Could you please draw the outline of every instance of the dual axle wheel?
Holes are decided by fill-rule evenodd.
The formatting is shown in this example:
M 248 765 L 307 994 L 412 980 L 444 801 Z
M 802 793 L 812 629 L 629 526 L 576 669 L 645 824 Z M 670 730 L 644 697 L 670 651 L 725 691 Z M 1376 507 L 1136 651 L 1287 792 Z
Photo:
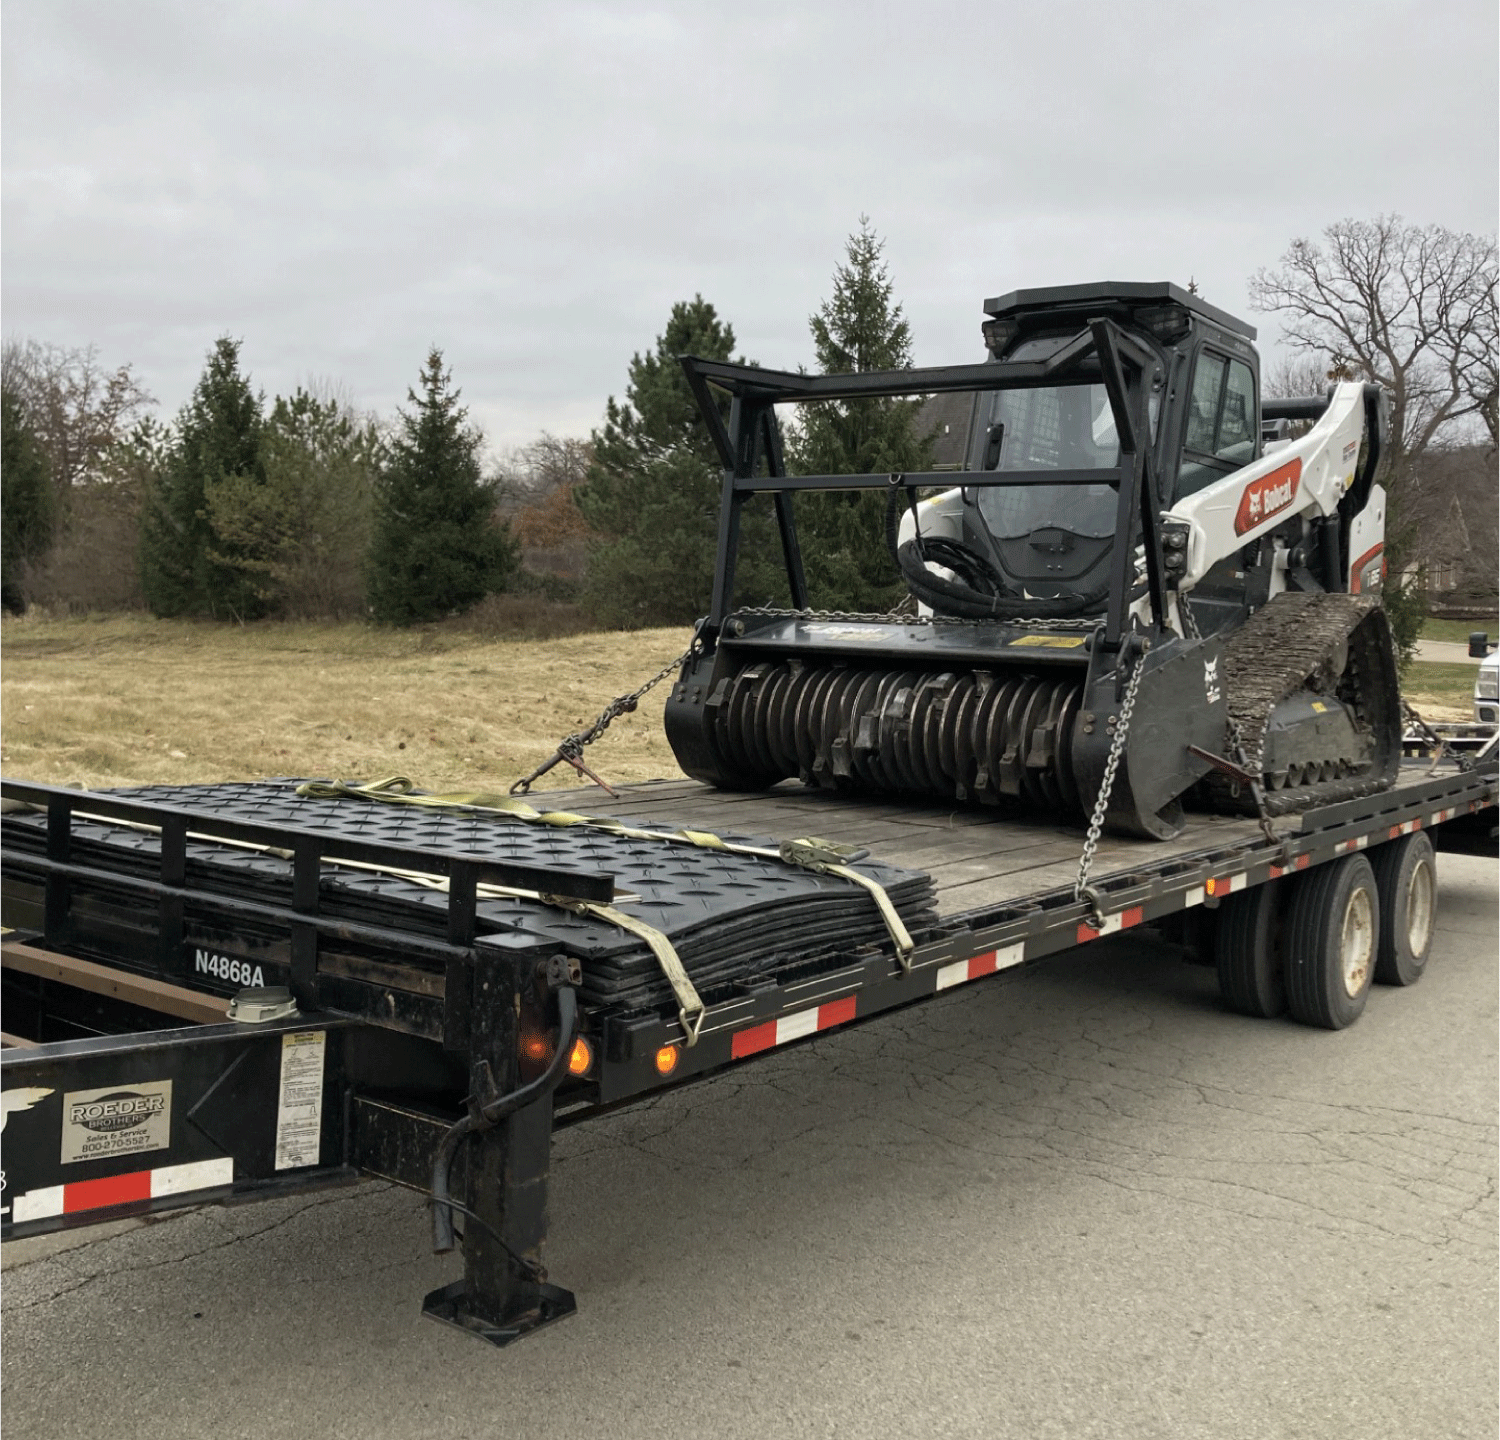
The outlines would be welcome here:
M 1372 980 L 1394 985 L 1414 984 L 1425 970 L 1434 931 L 1436 890 L 1434 850 L 1428 837 L 1420 832 L 1379 846 L 1370 858 L 1357 854 L 1322 866 L 1302 876 L 1267 883 L 1229 898 L 1219 910 L 1215 955 L 1221 990 L 1229 1008 L 1254 1017 L 1272 1017 L 1287 1011 L 1299 1022 L 1330 1029 L 1344 1029 L 1362 1014 Z

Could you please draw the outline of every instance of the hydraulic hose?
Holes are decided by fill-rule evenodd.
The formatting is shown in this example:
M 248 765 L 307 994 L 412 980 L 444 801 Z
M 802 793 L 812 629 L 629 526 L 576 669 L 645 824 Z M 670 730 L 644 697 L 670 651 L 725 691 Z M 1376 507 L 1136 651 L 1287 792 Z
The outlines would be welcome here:
M 578 1028 L 577 996 L 570 986 L 562 986 L 557 993 L 559 1028 L 557 1047 L 547 1067 L 541 1075 L 510 1093 L 483 1105 L 475 1105 L 445 1133 L 435 1156 L 431 1184 L 431 1202 L 433 1206 L 433 1247 L 438 1254 L 454 1249 L 455 1239 L 449 1183 L 451 1167 L 461 1145 L 467 1137 L 493 1128 L 509 1116 L 551 1093 L 557 1087 L 566 1071 Z

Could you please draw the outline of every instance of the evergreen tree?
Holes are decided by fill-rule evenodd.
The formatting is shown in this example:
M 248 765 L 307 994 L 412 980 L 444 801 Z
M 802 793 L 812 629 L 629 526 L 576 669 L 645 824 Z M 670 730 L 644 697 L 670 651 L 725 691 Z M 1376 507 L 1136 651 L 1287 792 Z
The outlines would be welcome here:
M 713 306 L 700 296 L 673 306 L 666 329 L 657 337 L 654 350 L 631 360 L 625 402 L 608 399 L 604 428 L 593 435 L 593 456 L 586 483 L 575 492 L 576 502 L 593 532 L 584 600 L 602 622 L 623 627 L 689 623 L 707 611 L 712 591 L 723 466 L 676 357 L 684 354 L 729 361 L 735 344 L 732 327 L 720 321 Z M 778 583 L 774 565 L 768 562 L 768 526 L 747 507 L 738 575 L 740 596 L 759 601 L 776 597 Z
M 215 534 L 207 500 L 212 489 L 226 482 L 261 483 L 264 477 L 260 457 L 262 401 L 239 370 L 240 342 L 225 336 L 217 340 L 190 401 L 179 414 L 176 445 L 149 487 L 142 513 L 138 559 L 142 586 L 149 608 L 159 616 L 194 615 L 240 619 L 255 618 L 264 612 L 265 600 L 242 565 L 242 547 Z
M 479 456 L 484 437 L 469 425 L 439 348 L 432 347 L 420 377 L 421 393 L 407 391 L 412 410 L 400 412 L 399 427 L 376 479 L 374 531 L 366 571 L 367 599 L 375 619 L 388 623 L 410 624 L 434 619 L 469 608 L 489 594 L 504 589 L 519 562 L 519 548 L 506 524 L 495 513 L 495 496 L 483 478 Z
M 814 603 L 858 610 L 886 608 L 905 594 L 884 539 L 885 495 L 869 491 L 800 495 L 796 517 Z M 900 305 L 892 302 L 893 288 L 883 256 L 883 243 L 862 215 L 859 230 L 846 242 L 846 263 L 836 268 L 832 295 L 809 320 L 820 372 L 847 373 L 911 368 L 911 332 Z M 919 399 L 876 398 L 822 402 L 804 407 L 800 428 L 788 441 L 789 469 L 803 474 L 859 474 L 925 470 L 930 466 L 931 438 L 918 432 Z
M 25 605 L 24 567 L 42 557 L 52 543 L 56 518 L 56 499 L 49 466 L 19 395 L 9 386 L 0 387 L 0 605 L 14 613 L 23 613 Z
M 335 398 L 320 398 L 299 387 L 290 399 L 278 397 L 263 427 L 260 451 L 263 479 L 249 475 L 226 478 L 207 492 L 207 510 L 220 553 L 233 546 L 232 565 L 244 575 L 268 609 L 280 615 L 301 618 L 339 618 L 362 613 L 365 599 L 364 556 L 369 542 L 373 479 L 380 450 L 375 426 Z
M 673 306 L 666 329 L 656 339 L 654 351 L 632 356 L 624 404 L 608 398 L 604 427 L 592 435 L 593 454 L 584 485 L 574 492 L 577 504 L 592 532 L 584 594 L 590 612 L 606 623 L 623 626 L 689 622 L 704 611 L 711 588 L 715 526 L 722 467 L 676 358 L 685 352 L 723 361 L 732 357 L 733 329 L 720 321 L 713 306 L 699 297 Z

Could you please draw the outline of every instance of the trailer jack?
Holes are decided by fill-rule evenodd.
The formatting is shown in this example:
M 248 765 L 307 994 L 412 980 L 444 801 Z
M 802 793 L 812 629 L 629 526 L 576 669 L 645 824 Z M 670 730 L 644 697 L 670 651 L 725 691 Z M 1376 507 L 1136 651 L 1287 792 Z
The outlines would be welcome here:
M 554 1053 L 544 1072 L 526 1084 L 516 1085 L 515 1010 L 509 1006 L 476 1007 L 499 1020 L 489 1038 L 490 1057 L 475 1060 L 468 1113 L 446 1132 L 433 1162 L 432 1189 L 434 1249 L 441 1254 L 455 1247 L 454 1210 L 467 1217 L 462 1237 L 464 1276 L 424 1297 L 423 1314 L 501 1347 L 576 1311 L 573 1292 L 548 1283 L 540 1252 L 547 1230 L 546 1199 L 552 1125 L 551 1095 L 565 1074 L 578 1026 L 575 986 L 580 978 L 577 960 L 554 957 L 546 962 L 544 983 L 557 994 L 558 1033 Z M 450 1195 L 450 1172 L 461 1147 L 466 1149 L 466 1203 L 455 1202 Z M 515 1087 L 501 1094 L 494 1070 Z M 493 975 L 475 984 L 491 984 Z

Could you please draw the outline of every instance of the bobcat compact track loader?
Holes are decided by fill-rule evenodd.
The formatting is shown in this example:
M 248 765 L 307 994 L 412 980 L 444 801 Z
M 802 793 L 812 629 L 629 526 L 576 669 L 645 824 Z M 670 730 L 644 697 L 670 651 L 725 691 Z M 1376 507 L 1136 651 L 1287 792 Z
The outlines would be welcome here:
M 790 778 L 843 791 L 945 800 L 1083 820 L 1107 791 L 1106 825 L 1117 832 L 1167 839 L 1183 827 L 1183 801 L 1279 813 L 1389 787 L 1400 757 L 1400 707 L 1391 634 L 1378 598 L 1383 568 L 1384 491 L 1373 481 L 1386 428 L 1384 395 L 1375 385 L 1337 384 L 1322 398 L 1261 402 L 1254 329 L 1173 284 L 1104 283 L 1014 292 L 986 303 L 984 364 L 819 377 L 684 357 L 682 363 L 726 467 L 712 605 L 666 707 L 666 733 L 685 772 L 724 789 L 759 789 Z M 965 469 L 917 474 L 787 476 L 776 409 L 786 404 L 969 394 Z M 794 517 L 798 491 L 876 489 L 887 491 L 887 543 L 920 613 L 905 618 L 833 615 L 811 610 Z M 735 607 L 742 506 L 760 493 L 772 496 L 792 606 Z

